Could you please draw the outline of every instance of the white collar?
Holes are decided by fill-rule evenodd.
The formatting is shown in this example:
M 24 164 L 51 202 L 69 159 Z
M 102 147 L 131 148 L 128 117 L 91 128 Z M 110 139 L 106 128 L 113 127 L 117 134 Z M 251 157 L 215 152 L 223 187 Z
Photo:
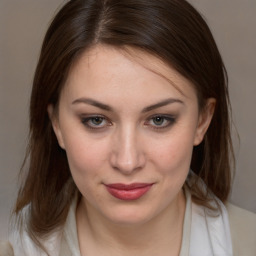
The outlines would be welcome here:
M 227 211 L 224 205 L 220 201 L 221 212 L 216 218 L 216 213 L 212 213 L 206 208 L 192 202 L 191 198 L 191 194 L 186 185 L 184 188 L 186 199 L 186 207 L 183 228 L 182 246 L 181 247 L 180 256 L 233 256 L 232 247 L 231 236 Z M 76 221 L 75 215 L 77 203 L 77 199 L 73 200 L 64 230 L 65 238 L 72 254 L 72 256 L 80 256 L 77 234 Z

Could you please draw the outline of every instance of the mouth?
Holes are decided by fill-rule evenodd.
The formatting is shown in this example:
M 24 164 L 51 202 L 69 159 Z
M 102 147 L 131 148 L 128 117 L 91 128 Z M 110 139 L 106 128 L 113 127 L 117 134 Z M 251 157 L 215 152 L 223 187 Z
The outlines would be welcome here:
M 113 184 L 105 184 L 107 191 L 114 197 L 121 200 L 127 200 L 125 201 L 132 200 L 136 200 L 140 198 L 144 195 L 149 191 L 153 184 L 154 183 L 136 183 L 128 184 L 117 183 Z

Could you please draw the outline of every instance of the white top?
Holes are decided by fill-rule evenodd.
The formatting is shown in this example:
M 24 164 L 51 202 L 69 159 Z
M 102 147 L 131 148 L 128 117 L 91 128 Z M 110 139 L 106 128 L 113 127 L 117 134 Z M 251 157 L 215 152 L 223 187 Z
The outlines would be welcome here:
M 182 246 L 181 247 L 180 256 L 233 256 L 228 216 L 225 206 L 221 202 L 222 213 L 216 217 L 211 217 L 209 210 L 202 206 L 197 205 L 192 202 L 189 189 L 185 188 L 186 202 L 186 207 L 183 228 Z M 80 253 L 77 234 L 76 221 L 76 212 L 77 200 L 73 199 L 63 231 L 54 233 L 50 236 L 48 240 L 43 242 L 48 251 L 51 256 L 82 256 Z M 10 240 L 14 249 L 14 256 L 46 256 L 46 254 L 38 251 L 31 240 L 25 232 L 24 232 L 22 241 L 18 232 L 15 232 Z
M 217 217 L 209 217 L 207 213 L 209 210 L 204 207 L 194 204 L 191 199 L 191 195 L 189 190 L 185 187 L 186 203 L 186 207 L 183 228 L 182 246 L 181 247 L 180 256 L 233 256 L 232 247 L 228 216 L 225 206 L 221 202 L 222 213 Z M 76 226 L 75 211 L 76 207 L 76 203 L 73 202 L 67 220 L 64 230 L 65 243 L 69 246 L 68 247 L 71 253 L 64 255 L 81 256 L 79 250 Z

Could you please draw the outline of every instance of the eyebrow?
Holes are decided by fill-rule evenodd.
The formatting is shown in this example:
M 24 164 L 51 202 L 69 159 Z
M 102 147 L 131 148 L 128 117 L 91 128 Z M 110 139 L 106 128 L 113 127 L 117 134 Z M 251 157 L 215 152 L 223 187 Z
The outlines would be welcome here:
M 169 98 L 164 100 L 163 100 L 155 104 L 145 107 L 142 111 L 142 113 L 148 112 L 155 109 L 168 105 L 173 103 L 177 103 L 184 104 L 184 102 L 178 99 L 173 98 Z
M 82 103 L 91 105 L 107 111 L 113 112 L 113 108 L 108 105 L 105 104 L 90 98 L 81 98 L 77 99 L 72 102 L 72 105 Z M 178 99 L 172 98 L 168 98 L 157 103 L 143 108 L 142 113 L 148 112 L 161 107 L 174 103 L 177 103 L 184 104 L 184 102 Z
M 107 111 L 113 111 L 113 109 L 109 106 L 98 101 L 88 98 L 80 98 L 75 100 L 71 103 L 73 104 L 71 105 L 76 104 L 82 103 L 91 105 Z

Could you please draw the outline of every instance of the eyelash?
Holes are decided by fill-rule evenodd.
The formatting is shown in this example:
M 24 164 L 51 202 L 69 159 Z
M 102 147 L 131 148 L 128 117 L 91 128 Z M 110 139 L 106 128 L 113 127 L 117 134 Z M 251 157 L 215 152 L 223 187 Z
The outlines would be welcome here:
M 148 125 L 152 127 L 152 129 L 156 130 L 165 129 L 171 126 L 176 122 L 176 118 L 174 116 L 170 115 L 163 115 L 160 114 L 152 116 L 148 119 L 147 118 L 146 125 Z M 159 126 L 155 124 L 156 125 L 149 125 L 150 121 L 151 121 L 155 122 L 153 120 L 157 118 L 161 118 L 163 122 L 167 123 L 166 124 L 162 126 L 162 125 L 160 126 L 159 124 Z
M 156 130 L 165 129 L 171 126 L 176 122 L 176 118 L 174 116 L 170 115 L 165 115 L 160 114 L 152 116 L 146 120 L 145 125 L 147 126 L 151 126 L 152 129 Z M 112 124 L 110 120 L 104 116 L 100 115 L 93 115 L 95 116 L 82 117 L 81 120 L 82 124 L 86 126 L 86 128 L 93 130 L 98 130 L 103 129 L 107 126 L 111 126 Z M 155 124 L 151 125 L 150 122 L 157 118 L 161 118 L 163 122 L 164 122 L 168 123 L 163 126 L 160 126 L 161 124 L 159 126 Z M 101 123 L 98 125 L 92 124 L 88 124 L 97 118 L 101 120 L 99 121 L 106 122 L 107 122 L 107 124 L 101 125 Z
M 81 121 L 83 125 L 84 125 L 88 128 L 93 130 L 97 130 L 105 128 L 106 126 L 110 126 L 112 125 L 111 121 L 106 118 L 106 117 L 100 115 L 96 115 L 94 116 L 90 116 L 81 118 Z M 108 122 L 108 124 L 103 126 L 99 126 L 94 124 L 93 126 L 93 124 L 89 124 L 90 121 L 91 123 L 93 119 L 97 119 L 98 118 L 106 122 Z

